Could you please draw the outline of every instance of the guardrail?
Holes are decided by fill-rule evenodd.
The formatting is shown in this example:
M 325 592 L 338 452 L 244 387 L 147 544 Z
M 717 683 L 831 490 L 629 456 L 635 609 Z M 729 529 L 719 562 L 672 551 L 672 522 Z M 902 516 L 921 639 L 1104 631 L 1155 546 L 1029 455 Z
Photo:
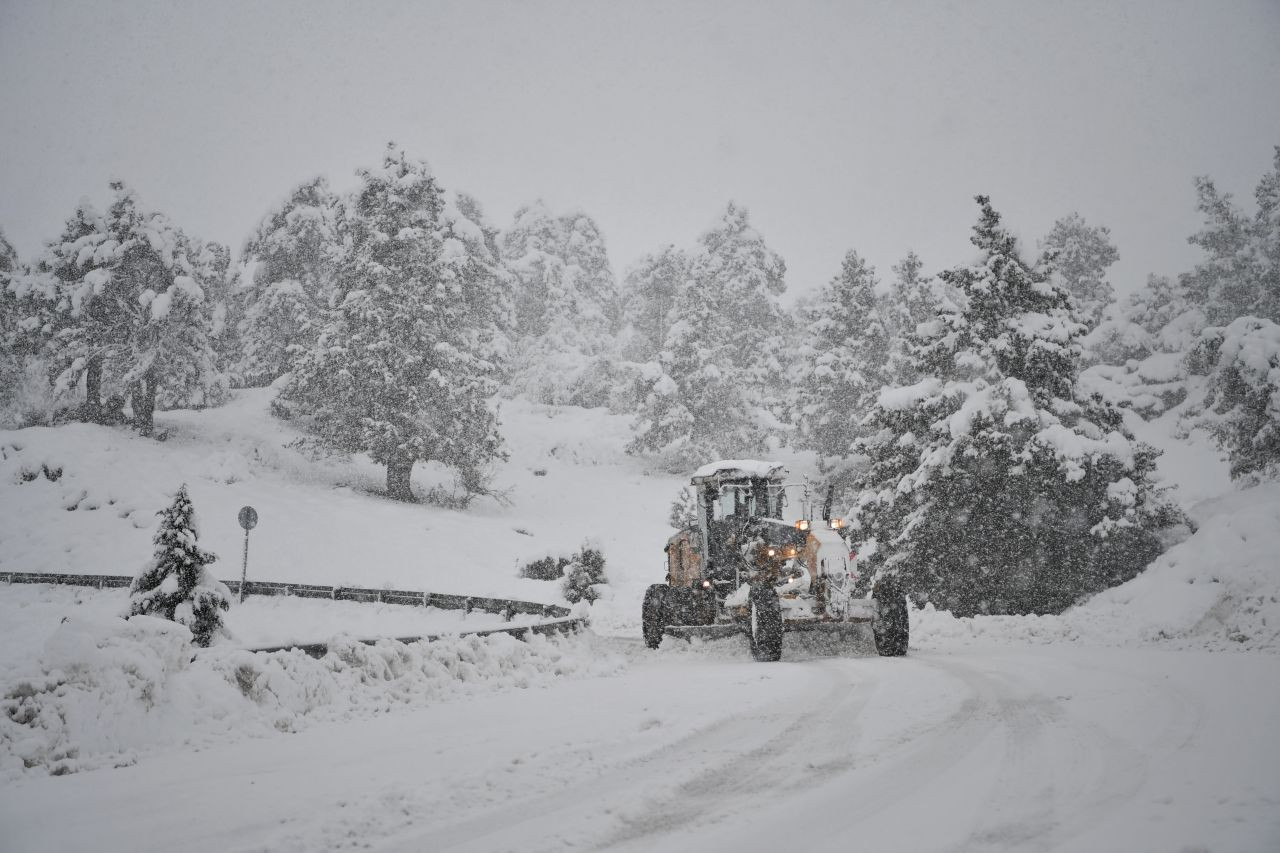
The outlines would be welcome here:
M 528 634 L 546 635 L 574 633 L 586 627 L 589 621 L 584 617 L 573 617 L 567 607 L 516 600 L 415 591 L 259 581 L 247 581 L 244 585 L 244 595 L 291 596 L 371 603 L 383 603 L 457 610 L 467 613 L 478 611 L 499 615 L 507 622 L 519 614 L 538 616 L 548 621 L 525 625 L 462 632 L 463 635 L 486 636 L 503 632 L 523 640 Z M 22 572 L 0 572 L 0 582 L 23 584 L 50 584 L 94 587 L 100 589 L 129 587 L 133 580 L 132 576 L 67 574 Z M 299 644 L 249 649 L 255 652 L 272 652 L 297 648 L 314 657 L 323 657 L 329 647 L 324 643 Z M 393 638 L 406 643 L 433 640 L 445 635 L 426 635 L 418 637 Z M 239 597 L 241 581 L 222 581 Z M 378 639 L 360 639 L 365 644 L 377 643 Z

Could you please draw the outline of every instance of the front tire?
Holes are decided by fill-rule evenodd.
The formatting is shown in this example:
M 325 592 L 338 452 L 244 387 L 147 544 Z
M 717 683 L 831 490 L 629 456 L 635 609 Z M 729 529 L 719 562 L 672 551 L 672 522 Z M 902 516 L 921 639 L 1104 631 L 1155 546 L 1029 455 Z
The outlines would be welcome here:
M 872 627 L 877 650 L 880 656 L 902 656 L 907 653 L 909 642 L 909 620 L 906 595 L 896 578 L 888 577 L 877 580 L 871 594 L 877 607 Z
M 783 624 L 780 601 L 776 592 L 772 587 L 765 585 L 751 587 L 749 600 L 748 633 L 752 654 L 756 661 L 773 662 L 780 660 L 782 649 Z
M 668 623 L 668 606 L 667 599 L 670 588 L 667 584 L 653 584 L 646 590 L 642 605 L 642 633 L 647 648 L 656 649 L 661 643 L 664 629 Z

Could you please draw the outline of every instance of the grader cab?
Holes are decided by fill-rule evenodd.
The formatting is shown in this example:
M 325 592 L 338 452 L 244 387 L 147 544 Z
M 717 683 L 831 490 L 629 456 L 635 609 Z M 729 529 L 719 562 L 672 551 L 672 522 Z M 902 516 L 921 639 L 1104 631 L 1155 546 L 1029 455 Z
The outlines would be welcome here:
M 744 633 L 756 660 L 773 661 L 781 659 L 783 631 L 821 631 L 844 635 L 860 634 L 870 624 L 878 652 L 889 657 L 905 654 L 908 643 L 906 597 L 892 578 L 878 579 L 869 598 L 856 597 L 853 558 L 841 533 L 840 518 L 814 519 L 806 487 L 785 483 L 786 469 L 778 463 L 732 459 L 703 466 L 690 479 L 695 491 L 697 525 L 674 534 L 666 544 L 667 582 L 648 587 L 641 609 L 645 644 L 655 649 L 665 636 L 712 638 Z M 785 521 L 789 492 L 802 491 L 800 519 Z

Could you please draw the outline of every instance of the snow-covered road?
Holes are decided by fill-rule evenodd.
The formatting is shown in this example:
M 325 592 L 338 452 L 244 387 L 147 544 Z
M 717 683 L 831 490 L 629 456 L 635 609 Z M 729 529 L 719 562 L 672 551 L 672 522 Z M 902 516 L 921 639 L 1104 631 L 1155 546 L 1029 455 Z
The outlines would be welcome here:
M 22 780 L 0 797 L 0 846 L 7 850 L 186 851 L 371 849 L 393 851 L 692 850 L 1000 850 L 1253 851 L 1280 850 L 1280 656 L 1072 645 L 974 647 L 916 651 L 904 659 L 814 656 L 793 648 L 780 664 L 754 664 L 733 641 L 649 653 L 630 640 L 610 641 L 631 663 L 615 676 L 565 680 L 548 687 L 494 693 L 366 719 L 316 725 L 300 733 L 145 756 L 136 766 Z

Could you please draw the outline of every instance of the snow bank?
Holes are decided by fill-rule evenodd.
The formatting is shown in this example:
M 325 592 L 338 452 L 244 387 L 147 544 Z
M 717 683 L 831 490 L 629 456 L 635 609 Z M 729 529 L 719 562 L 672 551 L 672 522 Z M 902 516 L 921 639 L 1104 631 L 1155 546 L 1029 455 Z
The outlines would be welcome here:
M 1015 641 L 1041 643 L 1066 641 L 1115 646 L 1157 642 L 1183 648 L 1260 651 L 1280 654 L 1280 517 L 1280 483 L 1269 483 L 1200 503 L 1190 512 L 1199 527 L 1194 535 L 1167 551 L 1133 581 L 1102 593 L 1059 616 L 992 616 L 961 620 L 929 608 L 913 613 L 912 645 L 921 649 L 975 641 Z
M 496 690 L 537 687 L 566 676 L 611 674 L 625 665 L 620 658 L 602 651 L 592 634 L 563 638 L 531 637 L 527 643 L 506 635 L 449 638 L 429 643 L 382 641 L 370 647 L 352 639 L 334 641 L 327 656 L 315 660 L 298 651 L 258 654 L 225 646 L 196 651 L 187 630 L 174 623 L 147 617 L 129 619 L 79 616 L 65 620 L 49 637 L 28 675 L 7 674 L 0 698 L 0 779 L 12 779 L 26 772 L 68 773 L 83 769 L 130 764 L 143 752 L 302 729 L 314 720 L 344 720 Z

